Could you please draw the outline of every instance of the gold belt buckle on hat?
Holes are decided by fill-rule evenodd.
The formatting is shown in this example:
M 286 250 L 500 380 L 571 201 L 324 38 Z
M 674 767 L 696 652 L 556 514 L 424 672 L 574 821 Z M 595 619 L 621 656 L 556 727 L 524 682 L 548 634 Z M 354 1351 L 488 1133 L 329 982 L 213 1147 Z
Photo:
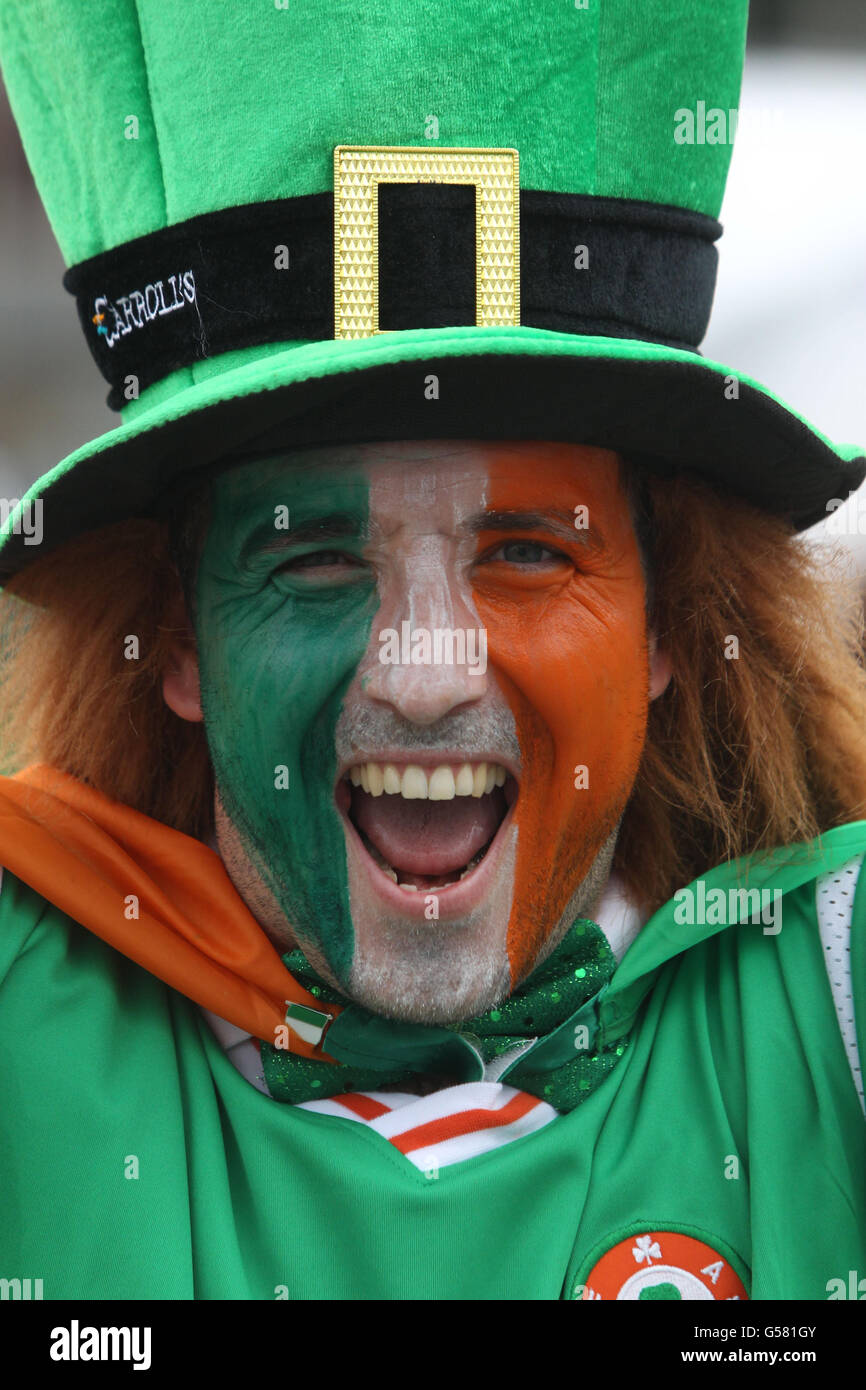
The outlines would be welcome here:
M 517 325 L 520 321 L 519 216 L 519 159 L 517 149 L 428 148 L 340 145 L 334 151 L 335 338 L 359 338 L 380 334 L 378 295 L 378 188 L 381 183 L 419 183 L 468 184 L 476 187 L 476 326 Z

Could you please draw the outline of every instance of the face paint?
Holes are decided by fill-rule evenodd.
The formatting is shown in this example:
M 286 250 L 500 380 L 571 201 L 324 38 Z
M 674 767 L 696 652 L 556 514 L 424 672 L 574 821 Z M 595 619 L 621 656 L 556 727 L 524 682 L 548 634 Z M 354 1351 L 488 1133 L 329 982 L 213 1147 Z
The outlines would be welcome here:
M 456 781 L 460 768 L 500 765 L 520 773 L 520 753 L 513 718 L 492 670 L 471 665 L 469 637 L 483 628 L 472 594 L 471 573 L 476 541 L 463 528 L 463 518 L 484 512 L 488 473 L 483 455 L 467 455 L 466 446 L 426 444 L 370 461 L 370 510 L 376 542 L 370 552 L 378 571 L 380 606 L 356 680 L 346 694 L 337 738 L 341 764 L 373 762 L 421 766 L 430 777 L 447 765 Z M 457 795 L 435 803 L 384 796 L 369 803 L 355 790 L 352 800 L 364 816 L 363 827 L 381 849 L 403 889 L 374 863 L 350 820 L 346 824 L 351 902 L 357 942 L 352 991 L 381 1013 L 433 1022 L 473 1016 L 506 991 L 510 980 L 504 933 L 512 900 L 514 844 L 503 821 L 514 777 L 507 786 L 479 797 Z M 405 628 L 410 637 L 463 634 L 465 660 L 384 661 L 382 638 Z M 478 868 L 458 878 L 491 837 L 495 837 Z
M 349 996 L 388 1016 L 449 1023 L 485 1010 L 528 973 L 542 949 L 573 917 L 625 804 L 639 760 L 646 718 L 647 672 L 640 563 L 614 454 L 576 446 L 448 443 L 359 446 L 246 465 L 217 479 L 214 513 L 199 569 L 198 628 L 203 707 L 219 793 L 245 854 L 307 954 L 324 961 Z M 424 769 L 499 768 L 506 781 L 475 796 L 422 802 L 352 784 L 369 762 Z M 459 660 L 383 661 L 384 633 L 485 633 L 487 669 Z M 586 505 L 594 531 L 585 534 L 573 526 L 575 506 Z M 289 507 L 289 531 L 274 530 L 275 508 Z M 576 764 L 588 766 L 589 787 L 574 788 Z M 275 769 L 289 772 L 285 790 Z
M 615 458 L 605 450 L 584 449 L 548 444 L 530 466 L 508 446 L 491 453 L 488 504 L 491 513 L 516 514 L 512 528 L 480 530 L 473 585 L 476 604 L 488 630 L 488 650 L 515 716 L 525 769 L 516 814 L 518 853 L 507 944 L 513 982 L 525 978 L 545 941 L 571 914 L 566 906 L 622 814 L 635 779 L 645 736 L 648 702 L 645 597 L 640 558 Z M 523 568 L 495 558 L 509 537 L 518 543 L 509 553 L 531 557 Z M 539 515 L 533 524 L 519 524 L 519 515 Z
M 277 460 L 247 464 L 223 474 L 215 480 L 211 524 L 202 553 L 197 582 L 197 630 L 202 704 L 214 772 L 223 805 L 257 871 L 299 937 L 319 944 L 338 979 L 346 979 L 355 941 L 350 912 L 342 823 L 334 803 L 335 729 L 344 692 L 365 649 L 376 604 L 375 582 L 367 569 L 342 561 L 327 575 L 323 569 L 304 571 L 304 556 L 338 549 L 345 557 L 361 556 L 368 506 L 368 485 L 362 471 L 344 467 L 294 465 Z M 292 571 L 282 568 L 290 557 L 282 545 L 291 540 Z M 321 523 L 331 517 L 330 533 Z

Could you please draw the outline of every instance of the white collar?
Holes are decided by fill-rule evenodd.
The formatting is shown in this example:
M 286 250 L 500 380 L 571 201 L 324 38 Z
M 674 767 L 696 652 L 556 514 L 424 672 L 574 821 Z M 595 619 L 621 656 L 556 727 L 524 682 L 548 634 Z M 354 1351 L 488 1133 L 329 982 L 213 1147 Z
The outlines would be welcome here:
M 600 900 L 594 919 L 602 930 L 618 962 L 622 959 L 647 919 L 626 893 L 624 881 L 619 874 L 612 872 Z

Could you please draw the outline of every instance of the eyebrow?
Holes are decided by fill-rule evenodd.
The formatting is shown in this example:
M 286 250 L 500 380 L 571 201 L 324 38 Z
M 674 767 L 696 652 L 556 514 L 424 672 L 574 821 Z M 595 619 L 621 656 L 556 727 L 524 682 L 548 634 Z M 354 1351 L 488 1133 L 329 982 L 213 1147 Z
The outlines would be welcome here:
M 262 528 L 253 535 L 247 549 L 259 553 L 280 551 L 290 546 L 307 543 L 352 539 L 369 540 L 370 531 L 369 522 L 349 513 L 332 513 L 324 516 L 310 518 L 283 531 L 275 531 L 273 527 Z
M 593 551 L 602 551 L 605 547 L 604 535 L 592 522 L 585 528 L 575 527 L 575 515 L 557 509 L 549 511 L 524 511 L 513 509 L 503 509 L 476 514 L 465 523 L 465 529 L 474 535 L 486 531 L 544 531 Z

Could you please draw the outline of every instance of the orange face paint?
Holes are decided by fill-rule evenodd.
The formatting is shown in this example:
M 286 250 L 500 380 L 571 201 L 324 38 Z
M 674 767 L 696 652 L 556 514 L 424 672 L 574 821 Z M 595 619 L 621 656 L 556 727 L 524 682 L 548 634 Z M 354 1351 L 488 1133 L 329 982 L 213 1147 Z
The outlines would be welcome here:
M 487 510 L 499 514 L 495 527 L 480 531 L 472 584 L 475 603 L 487 631 L 488 652 L 516 721 L 524 771 L 517 808 L 517 861 L 507 944 L 513 984 L 524 978 L 622 814 L 635 779 L 645 737 L 648 703 L 648 669 L 644 580 L 617 457 L 606 450 L 544 444 L 533 467 L 506 446 L 490 446 Z M 524 569 L 494 557 L 504 544 L 542 545 L 551 559 Z M 507 528 L 505 513 L 515 513 L 513 529 Z

